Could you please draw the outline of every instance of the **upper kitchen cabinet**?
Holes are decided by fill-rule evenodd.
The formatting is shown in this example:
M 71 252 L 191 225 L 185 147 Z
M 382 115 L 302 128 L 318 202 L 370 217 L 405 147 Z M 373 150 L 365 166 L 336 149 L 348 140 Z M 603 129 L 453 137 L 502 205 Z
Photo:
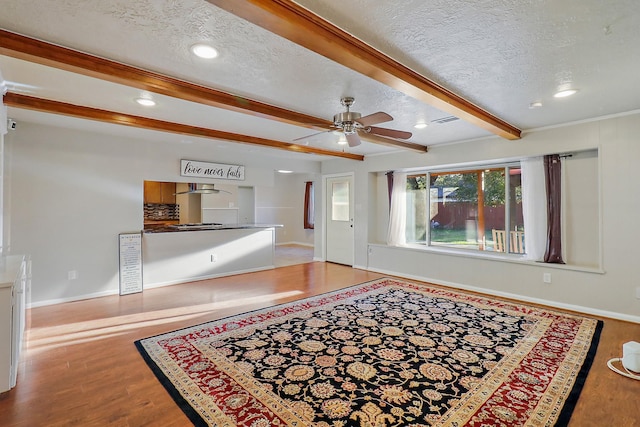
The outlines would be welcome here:
M 144 203 L 169 204 L 176 204 L 176 182 L 171 182 L 144 181 Z
M 167 204 L 176 204 L 176 182 L 161 182 L 161 195 L 162 203 Z

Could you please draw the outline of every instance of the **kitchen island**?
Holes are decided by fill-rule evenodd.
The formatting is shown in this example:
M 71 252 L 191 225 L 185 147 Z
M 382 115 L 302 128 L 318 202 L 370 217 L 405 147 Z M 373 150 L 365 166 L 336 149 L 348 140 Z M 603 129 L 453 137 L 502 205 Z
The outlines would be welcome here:
M 282 225 L 266 224 L 188 224 L 145 227 L 142 237 L 143 283 L 144 288 L 168 285 L 269 269 L 274 268 L 275 245 L 275 229 Z

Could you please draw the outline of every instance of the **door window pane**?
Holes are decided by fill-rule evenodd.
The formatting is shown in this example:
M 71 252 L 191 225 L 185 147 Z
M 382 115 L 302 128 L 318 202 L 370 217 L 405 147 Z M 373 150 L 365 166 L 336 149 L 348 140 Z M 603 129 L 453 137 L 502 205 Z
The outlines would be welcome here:
M 349 186 L 348 182 L 334 182 L 332 185 L 332 221 L 349 221 Z

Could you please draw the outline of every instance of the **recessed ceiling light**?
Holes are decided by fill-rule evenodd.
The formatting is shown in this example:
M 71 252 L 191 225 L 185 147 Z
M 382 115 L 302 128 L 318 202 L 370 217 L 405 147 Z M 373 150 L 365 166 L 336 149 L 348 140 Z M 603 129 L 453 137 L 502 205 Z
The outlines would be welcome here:
M 288 174 L 293 172 L 294 171 L 286 170 L 277 170 L 277 172 L 284 174 Z
M 542 107 L 542 102 L 538 101 L 536 101 L 529 104 L 529 109 L 533 109 Z
M 155 106 L 156 104 L 156 102 L 152 99 L 143 97 L 140 97 L 135 99 L 135 101 L 139 104 L 145 106 Z
M 561 98 L 570 96 L 578 92 L 578 90 L 576 89 L 565 89 L 567 90 L 562 90 L 558 92 L 553 95 L 556 98 Z
M 423 129 L 429 126 L 428 125 L 427 123 L 419 122 L 421 123 L 416 123 L 414 126 L 414 128 L 419 129 Z
M 212 59 L 218 57 L 218 51 L 213 47 L 209 45 L 203 43 L 199 43 L 191 46 L 191 52 L 195 55 L 201 58 L 208 59 Z

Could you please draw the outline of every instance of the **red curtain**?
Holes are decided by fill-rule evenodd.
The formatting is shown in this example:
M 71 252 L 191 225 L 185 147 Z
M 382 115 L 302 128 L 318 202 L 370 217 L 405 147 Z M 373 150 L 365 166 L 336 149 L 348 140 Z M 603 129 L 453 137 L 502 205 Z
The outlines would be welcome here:
M 389 206 L 389 212 L 391 208 L 391 202 L 393 190 L 393 182 L 394 172 L 390 171 L 386 173 L 387 181 L 388 192 Z
M 547 201 L 547 243 L 546 250 L 543 261 L 547 263 L 552 263 L 565 264 L 562 258 L 561 231 L 561 160 L 559 155 L 556 154 L 552 155 L 544 155 L 544 161 Z
M 304 214 L 304 229 L 314 229 L 314 203 L 313 186 L 313 182 L 305 182 Z

